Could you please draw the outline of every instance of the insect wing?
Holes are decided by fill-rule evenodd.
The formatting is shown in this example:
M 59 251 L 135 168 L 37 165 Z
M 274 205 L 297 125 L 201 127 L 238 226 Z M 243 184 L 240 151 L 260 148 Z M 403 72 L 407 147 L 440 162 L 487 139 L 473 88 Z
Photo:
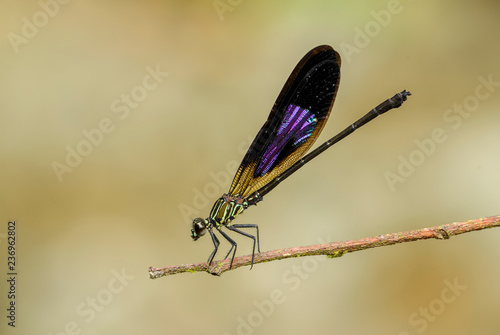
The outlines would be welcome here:
M 340 77 L 340 55 L 329 46 L 318 46 L 305 55 L 292 72 L 279 95 L 273 107 L 267 120 L 253 141 L 237 171 L 228 194 L 244 198 L 257 191 L 300 159 L 314 143 L 325 125 L 333 105 L 338 88 Z

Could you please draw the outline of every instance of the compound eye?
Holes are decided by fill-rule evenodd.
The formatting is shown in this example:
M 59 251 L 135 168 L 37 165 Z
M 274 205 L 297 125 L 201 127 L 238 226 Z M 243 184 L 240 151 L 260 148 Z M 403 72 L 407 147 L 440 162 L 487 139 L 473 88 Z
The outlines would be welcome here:
M 201 218 L 197 218 L 193 220 L 193 222 L 191 232 L 191 236 L 195 241 L 200 237 L 204 235 L 205 235 L 206 231 L 206 220 L 205 220 Z

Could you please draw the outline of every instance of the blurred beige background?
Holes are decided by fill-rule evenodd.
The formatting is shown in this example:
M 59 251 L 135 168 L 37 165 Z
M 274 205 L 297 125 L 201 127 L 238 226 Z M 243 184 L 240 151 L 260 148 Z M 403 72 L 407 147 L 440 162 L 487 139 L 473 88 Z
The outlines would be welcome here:
M 214 246 L 208 237 L 193 243 L 189 235 L 189 219 L 207 215 L 214 200 L 229 188 L 227 164 L 239 163 L 295 64 L 313 47 L 327 43 L 342 53 L 342 81 L 332 115 L 318 142 L 326 140 L 385 99 L 406 88 L 414 93 L 404 106 L 371 123 L 313 161 L 269 194 L 261 204 L 246 211 L 236 222 L 260 224 L 262 250 L 360 238 L 500 214 L 500 121 L 499 7 L 498 1 L 210 1 L 67 1 L 45 0 L 28 2 L 4 1 L 1 10 L 0 115 L 1 190 L 0 198 L 1 277 L 6 276 L 6 238 L 8 220 L 17 220 L 17 328 L 7 327 L 7 287 L 2 279 L 2 334 L 359 334 L 498 334 L 500 229 L 461 235 L 446 241 L 423 241 L 356 253 L 334 260 L 318 257 L 272 262 L 230 272 L 218 278 L 203 274 L 183 274 L 150 281 L 147 268 L 205 261 Z M 251 241 L 237 237 L 240 255 L 250 253 Z M 392 184 L 386 180 L 390 173 L 398 178 Z M 79 159 L 68 152 L 84 152 Z M 402 161 L 414 162 L 403 170 Z M 229 248 L 224 242 L 221 255 Z

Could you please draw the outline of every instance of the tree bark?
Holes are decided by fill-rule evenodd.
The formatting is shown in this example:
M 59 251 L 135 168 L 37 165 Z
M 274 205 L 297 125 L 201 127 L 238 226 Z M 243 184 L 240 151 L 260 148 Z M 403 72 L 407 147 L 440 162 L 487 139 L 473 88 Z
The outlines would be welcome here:
M 452 236 L 461 234 L 500 226 L 500 215 L 462 222 L 458 222 L 422 229 L 383 235 L 342 242 L 334 242 L 330 243 L 273 250 L 261 253 L 255 254 L 254 264 L 278 260 L 295 257 L 300 257 L 316 255 L 325 255 L 331 258 L 340 257 L 347 253 L 378 247 L 387 246 L 396 244 L 433 238 L 441 240 L 449 239 Z M 250 265 L 252 257 L 251 255 L 247 255 L 234 258 L 232 267 L 230 269 L 230 259 L 218 261 L 214 261 L 209 268 L 208 263 L 186 264 L 159 268 L 149 267 L 149 277 L 153 279 L 185 272 L 206 272 L 218 276 L 227 271 Z

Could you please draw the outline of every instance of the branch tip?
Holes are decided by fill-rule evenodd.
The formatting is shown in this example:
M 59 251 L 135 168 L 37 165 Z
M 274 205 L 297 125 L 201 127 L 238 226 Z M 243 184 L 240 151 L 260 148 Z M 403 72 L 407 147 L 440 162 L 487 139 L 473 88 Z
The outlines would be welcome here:
M 429 239 L 447 240 L 452 236 L 500 226 L 500 215 L 464 221 L 439 226 L 404 232 L 383 235 L 342 242 L 335 242 L 331 243 L 274 250 L 255 254 L 254 264 L 295 257 L 301 257 L 317 255 L 325 255 L 329 258 L 337 258 L 342 256 L 347 253 L 373 248 L 420 240 Z M 234 258 L 232 268 L 230 268 L 230 260 L 214 261 L 210 267 L 206 263 L 186 264 L 161 268 L 149 267 L 149 277 L 153 279 L 185 272 L 207 272 L 216 276 L 221 276 L 224 272 L 236 269 L 240 267 L 251 265 L 251 254 Z

